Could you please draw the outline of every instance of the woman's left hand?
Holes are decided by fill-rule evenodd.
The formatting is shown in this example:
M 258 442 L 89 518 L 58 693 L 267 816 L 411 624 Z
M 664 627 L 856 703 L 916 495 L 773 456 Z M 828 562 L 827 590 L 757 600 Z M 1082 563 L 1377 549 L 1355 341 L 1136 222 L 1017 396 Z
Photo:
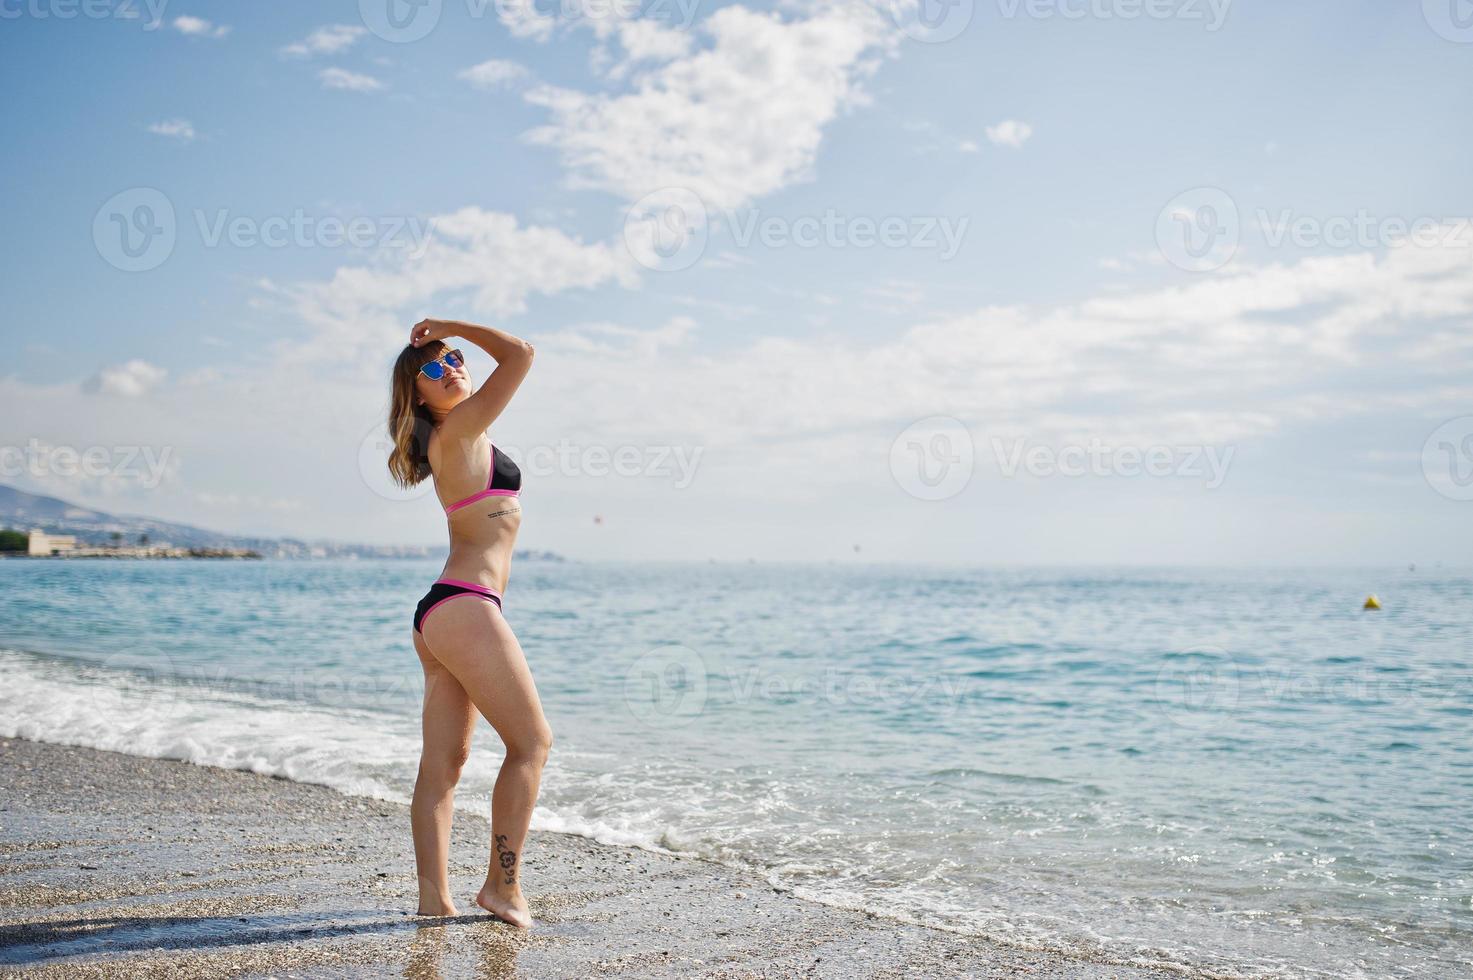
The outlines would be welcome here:
M 411 328 L 411 344 L 417 348 L 432 340 L 439 340 L 452 335 L 447 322 L 433 319 L 423 319 Z

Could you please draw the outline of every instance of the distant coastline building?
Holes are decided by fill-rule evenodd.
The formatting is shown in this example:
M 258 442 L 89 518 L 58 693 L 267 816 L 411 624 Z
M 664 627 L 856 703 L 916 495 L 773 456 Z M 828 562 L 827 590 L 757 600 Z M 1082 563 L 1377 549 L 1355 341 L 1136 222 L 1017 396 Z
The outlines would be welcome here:
M 29 530 L 27 554 L 31 556 L 50 556 L 74 550 L 76 546 L 76 538 L 72 535 L 51 535 L 37 529 Z

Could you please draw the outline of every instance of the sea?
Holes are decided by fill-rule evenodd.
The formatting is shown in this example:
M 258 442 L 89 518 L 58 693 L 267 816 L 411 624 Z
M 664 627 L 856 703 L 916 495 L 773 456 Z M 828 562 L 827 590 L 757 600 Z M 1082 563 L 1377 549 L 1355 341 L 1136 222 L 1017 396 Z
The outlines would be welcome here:
M 800 897 L 1030 948 L 1210 977 L 1473 978 L 1473 572 L 1440 568 L 1288 569 L 1006 568 L 836 564 L 525 562 L 515 563 L 504 610 L 526 653 L 555 737 L 533 828 L 704 858 L 758 873 Z M 423 680 L 411 640 L 413 606 L 442 569 L 438 560 L 220 561 L 0 560 L 0 735 L 260 772 L 386 800 L 407 801 L 416 774 Z M 502 745 L 482 720 L 457 804 L 487 814 Z

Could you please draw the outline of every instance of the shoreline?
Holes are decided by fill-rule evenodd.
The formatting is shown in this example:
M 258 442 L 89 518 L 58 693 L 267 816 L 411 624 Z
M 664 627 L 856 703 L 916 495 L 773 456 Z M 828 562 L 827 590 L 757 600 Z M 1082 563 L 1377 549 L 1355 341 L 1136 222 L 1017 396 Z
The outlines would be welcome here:
M 1113 965 L 1058 953 L 1017 950 L 987 940 L 814 902 L 775 888 L 759 876 L 701 859 L 597 843 L 579 835 L 533 830 L 526 851 L 526 890 L 538 926 L 522 933 L 478 911 L 471 900 L 484 874 L 490 826 L 474 813 L 456 812 L 451 871 L 461 916 L 425 919 L 412 914 L 417 893 L 407 807 L 255 773 L 0 737 L 0 778 L 9 790 L 0 804 L 0 973 L 34 976 L 117 977 L 166 972 L 170 977 L 247 976 L 285 972 L 316 976 L 623 976 L 784 977 L 1022 976 L 1052 978 L 1181 978 L 1179 970 Z

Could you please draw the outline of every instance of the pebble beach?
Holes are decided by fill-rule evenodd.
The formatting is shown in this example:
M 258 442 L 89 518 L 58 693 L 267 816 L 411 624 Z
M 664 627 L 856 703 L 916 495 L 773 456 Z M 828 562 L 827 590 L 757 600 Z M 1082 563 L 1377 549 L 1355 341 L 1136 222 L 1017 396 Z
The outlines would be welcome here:
M 0 974 L 39 977 L 234 977 L 277 976 L 513 977 L 618 976 L 783 977 L 1022 976 L 1040 978 L 1144 978 L 1182 975 L 1006 948 L 983 940 L 811 902 L 775 890 L 761 879 L 702 860 L 605 845 L 569 834 L 534 832 L 527 850 L 525 880 L 537 926 L 521 932 L 472 909 L 490 829 L 480 816 L 457 814 L 452 864 L 462 916 L 418 918 L 407 807 L 257 774 L 14 739 L 0 739 L 0 777 L 7 789 L 0 811 Z

